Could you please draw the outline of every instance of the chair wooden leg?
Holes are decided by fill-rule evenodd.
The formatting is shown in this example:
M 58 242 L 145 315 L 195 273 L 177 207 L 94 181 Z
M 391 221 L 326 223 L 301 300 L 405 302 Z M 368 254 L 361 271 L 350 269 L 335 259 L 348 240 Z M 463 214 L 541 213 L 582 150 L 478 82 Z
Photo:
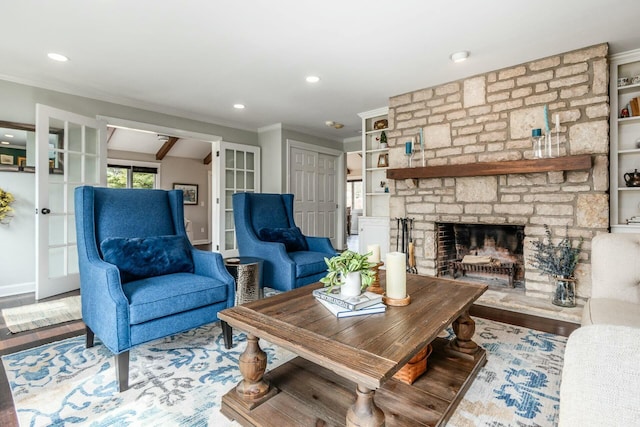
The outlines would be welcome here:
M 125 392 L 128 388 L 129 364 L 129 351 L 126 351 L 115 355 L 116 376 L 118 383 L 118 392 Z
M 232 327 L 228 325 L 228 323 L 224 321 L 221 320 L 221 325 L 223 333 L 224 344 L 226 349 L 231 349 L 233 345 L 232 338 Z
M 86 327 L 86 348 L 90 348 L 94 346 L 94 334 L 92 330 L 87 326 Z

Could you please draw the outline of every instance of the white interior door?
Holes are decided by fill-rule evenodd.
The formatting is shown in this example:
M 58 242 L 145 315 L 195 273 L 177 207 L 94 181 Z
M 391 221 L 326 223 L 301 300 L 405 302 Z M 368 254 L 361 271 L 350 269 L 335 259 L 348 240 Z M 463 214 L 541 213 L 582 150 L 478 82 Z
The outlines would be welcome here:
M 294 194 L 294 219 L 297 225 L 305 235 L 312 236 L 328 237 L 334 247 L 339 247 L 340 243 L 337 238 L 337 215 L 339 207 L 337 194 L 338 190 L 337 179 L 338 157 L 330 154 L 321 153 L 291 145 L 289 152 L 289 168 L 290 172 L 289 191 Z
M 301 230 L 304 235 L 313 236 L 318 236 L 317 231 L 317 207 L 318 203 L 317 198 L 318 194 L 317 189 L 317 185 L 318 153 L 302 149 L 293 146 L 290 151 L 290 172 L 292 177 L 290 190 L 294 197 L 293 213 L 295 223 Z
M 92 118 L 82 116 L 37 103 L 36 111 L 36 300 L 66 292 L 79 288 L 79 279 L 75 228 L 74 189 L 82 185 L 106 185 L 106 123 Z
M 260 166 L 261 162 L 260 147 L 221 141 L 214 143 L 214 150 L 216 154 L 215 169 L 212 175 L 212 188 L 215 194 L 215 202 L 212 223 L 217 229 L 212 232 L 212 249 L 219 252 L 225 257 L 238 255 L 233 214 L 232 195 L 237 192 L 260 192 Z
M 317 186 L 318 192 L 317 219 L 317 236 L 329 237 L 334 247 L 338 247 L 337 236 L 336 237 L 338 205 L 337 194 L 337 173 L 338 157 L 320 153 L 318 157 Z

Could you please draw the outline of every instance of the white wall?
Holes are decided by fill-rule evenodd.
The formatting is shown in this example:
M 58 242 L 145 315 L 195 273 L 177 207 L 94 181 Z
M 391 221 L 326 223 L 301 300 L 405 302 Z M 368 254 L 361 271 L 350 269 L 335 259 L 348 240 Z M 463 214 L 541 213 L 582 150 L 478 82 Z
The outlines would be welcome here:
M 0 188 L 13 194 L 16 200 L 12 205 L 15 211 L 14 217 L 8 225 L 0 225 L 0 296 L 28 292 L 34 290 L 35 275 L 35 174 L 31 173 L 5 172 L 0 172 Z
M 281 193 L 284 191 L 283 180 L 283 164 L 284 160 L 283 145 L 281 126 L 272 126 L 259 130 L 259 144 L 261 148 L 262 167 L 261 168 L 261 188 L 263 193 Z

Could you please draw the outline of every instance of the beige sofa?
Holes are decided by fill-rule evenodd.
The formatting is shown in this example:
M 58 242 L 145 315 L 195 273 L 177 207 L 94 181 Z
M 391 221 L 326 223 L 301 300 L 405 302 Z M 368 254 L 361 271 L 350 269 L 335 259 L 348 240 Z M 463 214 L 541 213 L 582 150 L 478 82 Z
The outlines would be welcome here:
M 571 334 L 567 343 L 564 359 L 560 397 L 559 427 L 623 427 L 640 426 L 640 328 L 626 326 L 601 324 L 582 327 Z
M 592 294 L 584 308 L 582 320 L 583 326 L 594 324 L 607 324 L 633 326 L 640 328 L 640 234 L 633 234 L 620 233 L 616 234 L 599 234 L 592 241 L 591 267 L 592 271 Z
M 584 308 L 581 328 L 572 333 L 568 340 L 565 353 L 560 396 L 559 427 L 616 426 L 640 426 L 640 234 L 601 234 L 592 239 L 591 267 L 592 271 L 592 295 Z

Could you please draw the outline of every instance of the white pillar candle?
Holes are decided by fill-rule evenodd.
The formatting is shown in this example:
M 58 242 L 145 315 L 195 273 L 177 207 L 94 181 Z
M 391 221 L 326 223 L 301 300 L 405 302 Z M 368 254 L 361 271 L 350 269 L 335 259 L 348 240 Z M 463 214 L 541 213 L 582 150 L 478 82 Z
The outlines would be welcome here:
M 403 299 L 407 296 L 406 293 L 406 254 L 399 252 L 391 252 L 386 254 L 386 297 L 394 299 Z
M 367 245 L 367 253 L 371 252 L 371 254 L 368 258 L 368 262 L 376 264 L 380 262 L 380 245 L 377 244 Z

